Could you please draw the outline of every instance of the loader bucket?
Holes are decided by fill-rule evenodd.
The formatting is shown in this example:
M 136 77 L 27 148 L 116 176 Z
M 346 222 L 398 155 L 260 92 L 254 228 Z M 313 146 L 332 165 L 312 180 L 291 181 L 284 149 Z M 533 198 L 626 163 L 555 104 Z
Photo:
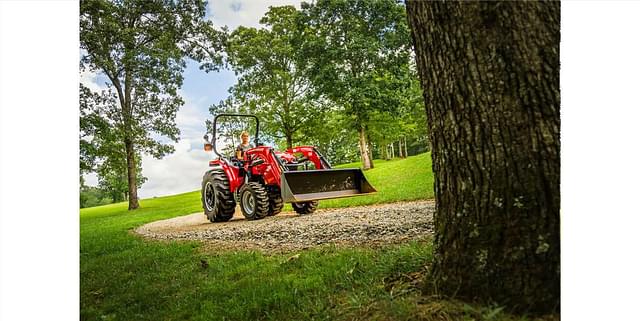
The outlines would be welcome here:
M 329 169 L 298 171 L 287 171 L 282 173 L 281 180 L 281 189 L 282 197 L 284 202 L 301 202 L 317 200 L 356 196 L 377 192 L 366 179 L 361 169 Z

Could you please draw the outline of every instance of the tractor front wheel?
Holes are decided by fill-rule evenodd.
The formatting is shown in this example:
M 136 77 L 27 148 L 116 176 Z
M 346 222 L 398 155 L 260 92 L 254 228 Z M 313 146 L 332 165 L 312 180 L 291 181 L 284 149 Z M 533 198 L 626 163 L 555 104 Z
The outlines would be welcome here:
M 223 170 L 211 170 L 204 174 L 202 185 L 201 200 L 205 214 L 211 222 L 225 222 L 230 220 L 234 214 L 236 205 L 233 195 L 230 190 L 229 181 Z
M 248 182 L 241 187 L 239 192 L 240 200 L 240 206 L 243 214 L 247 220 L 254 220 L 263 218 L 269 214 L 269 197 L 267 191 L 263 185 L 257 182 Z
M 274 189 L 269 190 L 268 195 L 269 193 L 269 211 L 268 215 L 271 216 L 276 215 L 280 213 L 284 205 L 283 200 L 281 196 L 280 190 L 276 188 L 272 188 Z
M 318 203 L 317 201 L 308 201 L 310 202 L 291 203 L 292 207 L 297 213 L 301 215 L 310 214 L 314 212 L 317 209 Z

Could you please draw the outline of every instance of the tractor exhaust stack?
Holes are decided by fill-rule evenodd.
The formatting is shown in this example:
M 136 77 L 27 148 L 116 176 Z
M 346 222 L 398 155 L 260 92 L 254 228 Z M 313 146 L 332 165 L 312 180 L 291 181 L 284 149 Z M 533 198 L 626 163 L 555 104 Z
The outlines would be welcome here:
M 366 179 L 361 169 L 357 168 L 353 169 L 329 169 L 298 171 L 286 171 L 281 174 L 281 193 L 284 202 L 303 202 L 316 200 L 358 196 L 377 192 Z

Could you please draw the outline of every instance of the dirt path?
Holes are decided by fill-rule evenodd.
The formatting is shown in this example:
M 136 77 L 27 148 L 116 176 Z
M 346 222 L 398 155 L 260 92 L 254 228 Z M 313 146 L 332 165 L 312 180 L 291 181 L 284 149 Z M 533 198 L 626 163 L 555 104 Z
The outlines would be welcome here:
M 213 249 L 255 249 L 271 252 L 278 252 L 302 249 L 325 244 L 348 245 L 366 244 L 371 245 L 400 242 L 412 239 L 420 239 L 430 236 L 432 232 L 432 215 L 435 209 L 434 201 L 416 201 L 337 209 L 321 209 L 310 215 L 300 216 L 293 212 L 288 212 L 256 221 L 246 221 L 237 208 L 233 219 L 224 223 L 210 223 L 202 212 L 150 223 L 137 228 L 135 232 L 149 238 L 161 239 L 202 240 Z

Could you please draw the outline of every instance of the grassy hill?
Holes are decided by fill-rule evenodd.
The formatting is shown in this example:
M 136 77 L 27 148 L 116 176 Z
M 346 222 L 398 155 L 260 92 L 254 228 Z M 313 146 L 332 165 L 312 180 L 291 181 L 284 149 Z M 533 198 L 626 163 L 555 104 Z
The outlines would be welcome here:
M 381 160 L 375 160 L 373 169 L 366 171 L 365 175 L 371 184 L 378 190 L 376 194 L 358 197 L 320 201 L 320 208 L 332 208 L 364 205 L 433 198 L 433 177 L 431 169 L 431 159 L 430 154 L 424 153 L 419 155 L 409 157 L 405 159 Z M 177 205 L 186 206 L 183 210 L 193 207 L 193 212 L 202 211 L 200 200 L 200 190 L 193 192 L 142 200 L 141 204 L 142 208 L 172 208 Z M 106 215 L 119 212 L 127 209 L 128 202 L 122 202 L 91 208 L 85 208 L 80 211 L 81 215 Z M 359 162 L 334 166 L 336 168 L 356 168 L 362 166 Z
M 428 153 L 418 155 L 409 157 L 405 159 L 394 159 L 389 161 L 379 160 L 374 161 L 374 168 L 365 172 L 365 175 L 369 181 L 378 191 L 376 194 L 359 197 L 320 201 L 320 207 L 340 207 L 364 205 L 370 204 L 433 198 L 433 179 L 431 157 Z M 337 168 L 347 168 L 360 167 L 360 163 L 351 163 L 335 166 Z
M 498 309 L 487 307 L 475 307 L 451 301 L 427 300 L 411 284 L 431 261 L 431 242 L 412 242 L 378 248 L 339 248 L 328 246 L 281 255 L 267 255 L 251 251 L 227 251 L 205 250 L 199 242 L 155 241 L 145 240 L 131 233 L 131 229 L 148 222 L 201 211 L 199 191 L 141 201 L 141 209 L 129 212 L 125 202 L 80 210 L 80 270 L 81 320 L 294 320 L 415 319 L 418 315 L 427 320 L 488 319 L 512 319 Z M 401 160 L 377 161 L 374 169 L 366 172 L 366 176 L 379 191 L 376 195 L 320 202 L 323 207 L 339 207 L 405 200 L 431 198 L 433 193 L 430 155 L 424 154 Z M 208 262 L 208 268 L 202 268 L 202 259 Z M 295 254 L 300 254 L 296 260 L 288 259 Z M 339 167 L 349 167 L 358 164 L 347 164 Z

